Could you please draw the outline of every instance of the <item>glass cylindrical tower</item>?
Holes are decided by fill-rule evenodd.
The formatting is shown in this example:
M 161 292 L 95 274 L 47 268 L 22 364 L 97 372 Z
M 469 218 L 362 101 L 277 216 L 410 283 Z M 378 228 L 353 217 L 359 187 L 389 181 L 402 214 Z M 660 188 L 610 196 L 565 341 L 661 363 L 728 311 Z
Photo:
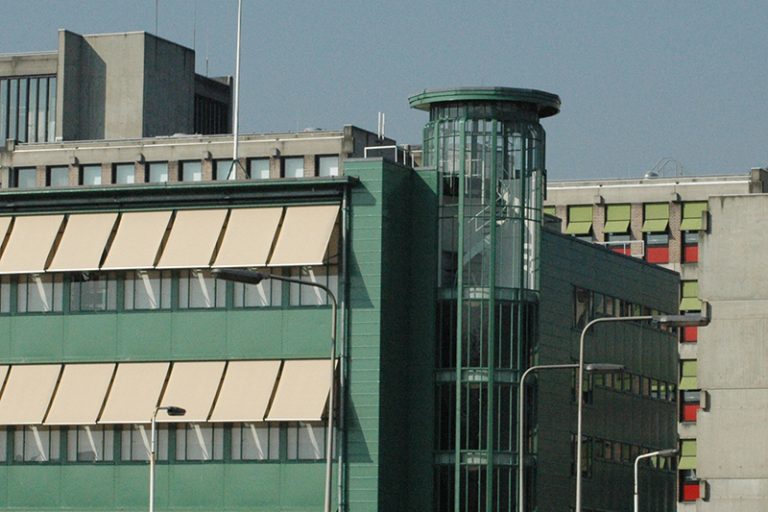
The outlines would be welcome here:
M 439 176 L 439 246 L 437 250 L 439 272 L 436 401 L 435 510 L 460 512 L 510 512 L 516 509 L 516 411 L 517 381 L 529 362 L 536 336 L 539 281 L 539 241 L 545 178 L 545 133 L 538 120 L 559 113 L 560 97 L 543 91 L 509 88 L 474 87 L 425 91 L 408 99 L 412 107 L 429 111 L 431 117 L 424 130 L 423 167 L 436 169 Z

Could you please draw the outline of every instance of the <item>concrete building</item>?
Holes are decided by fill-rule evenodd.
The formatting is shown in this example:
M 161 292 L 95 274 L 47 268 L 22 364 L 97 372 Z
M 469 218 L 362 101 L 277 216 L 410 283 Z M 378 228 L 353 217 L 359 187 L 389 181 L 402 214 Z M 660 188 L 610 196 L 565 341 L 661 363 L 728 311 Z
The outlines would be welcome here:
M 768 388 L 766 345 L 768 320 L 768 295 L 765 284 L 764 266 L 759 256 L 768 248 L 764 232 L 759 221 L 768 215 L 768 196 L 764 194 L 714 196 L 709 199 L 708 208 L 710 221 L 702 237 L 702 252 L 700 297 L 711 305 L 712 324 L 702 331 L 699 341 L 698 385 L 703 396 L 703 406 L 698 418 L 698 442 L 694 448 L 697 459 L 698 476 L 703 482 L 703 499 L 696 503 L 696 511 L 734 511 L 756 512 L 768 509 L 768 435 L 766 431 Z
M 678 272 L 681 276 L 681 311 L 692 312 L 701 310 L 699 282 L 703 275 L 699 246 L 699 239 L 705 217 L 716 219 L 718 213 L 708 211 L 709 197 L 725 194 L 756 194 L 768 192 L 768 170 L 756 168 L 746 175 L 687 177 L 667 177 L 653 176 L 640 179 L 620 179 L 549 182 L 544 211 L 561 218 L 563 231 L 579 238 Z M 699 483 L 699 466 L 696 455 L 700 395 L 697 374 L 703 367 L 699 362 L 699 327 L 683 328 L 679 347 L 680 365 L 679 429 L 681 457 L 679 461 L 679 511 L 692 510 L 702 495 Z M 715 275 L 721 271 L 711 261 L 706 267 L 708 272 Z M 720 371 L 716 358 L 708 362 L 712 371 Z M 723 249 L 730 252 L 738 245 L 726 244 Z
M 542 227 L 545 135 L 539 120 L 559 112 L 559 97 L 542 91 L 482 87 L 425 91 L 410 98 L 412 107 L 428 111 L 422 168 L 413 168 L 385 158 L 359 158 L 395 145 L 394 159 L 410 161 L 394 142 L 361 129 L 242 136 L 237 164 L 231 161 L 231 135 L 166 135 L 186 130 L 184 118 L 162 135 L 145 132 L 153 121 L 127 130 L 90 140 L 20 142 L 17 112 L 16 136 L 0 150 L 0 329 L 5 333 L 0 348 L 0 471 L 5 487 L 0 508 L 33 510 L 138 509 L 146 508 L 149 423 L 156 406 L 184 407 L 184 418 L 160 414 L 155 503 L 165 510 L 318 510 L 323 502 L 327 435 L 333 434 L 331 510 L 517 511 L 517 391 L 521 373 L 532 364 L 574 363 L 581 329 L 590 317 L 678 311 L 678 274 L 561 234 L 556 226 Z M 594 330 L 589 338 L 587 361 L 624 364 L 624 373 L 591 376 L 586 388 L 584 507 L 589 511 L 621 511 L 630 507 L 634 456 L 675 444 L 677 353 L 674 335 L 649 325 L 623 324 Z M 541 373 L 528 392 L 525 473 L 528 510 L 565 510 L 574 502 L 575 376 L 566 371 Z M 266 269 L 274 275 L 322 284 L 339 296 L 338 359 L 330 364 L 328 342 L 332 310 L 327 296 L 310 287 L 270 280 L 257 285 L 225 282 L 212 271 L 229 267 Z M 673 509 L 674 467 L 662 459 L 642 471 L 643 511 Z M 72 122 L 66 94 L 56 98 L 53 133 L 91 134 L 88 114 Z M 129 53 L 150 42 L 158 63 L 189 51 L 144 34 L 130 35 Z M 99 52 L 124 35 L 75 37 L 63 31 L 60 51 L 85 44 Z M 334 432 L 326 429 L 331 395 L 336 399 Z M 29 93 L 33 74 L 23 82 L 4 76 L 6 82 Z M 139 113 L 152 100 L 149 93 L 133 105 Z M 67 76 L 56 75 L 56 89 L 66 90 Z M 89 56 L 80 79 L 91 77 Z M 105 101 L 103 112 L 120 111 Z

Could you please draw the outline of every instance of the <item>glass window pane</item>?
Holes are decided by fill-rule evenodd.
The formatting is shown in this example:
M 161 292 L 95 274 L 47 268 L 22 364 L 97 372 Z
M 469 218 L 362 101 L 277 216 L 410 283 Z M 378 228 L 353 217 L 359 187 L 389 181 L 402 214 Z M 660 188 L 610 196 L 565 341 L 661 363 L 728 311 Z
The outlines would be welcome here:
M 249 160 L 250 171 L 250 175 L 251 179 L 270 179 L 270 160 L 267 158 L 257 158 Z
M 290 158 L 283 158 L 283 177 L 288 178 L 300 178 L 304 176 L 304 157 L 292 157 Z
M 28 102 L 27 98 L 28 82 L 26 78 L 18 79 L 18 107 L 17 128 L 17 139 L 21 142 L 27 142 L 27 126 L 26 122 Z
M 318 158 L 318 175 L 322 177 L 339 176 L 339 160 L 338 156 L 322 156 Z
M 26 119 L 27 127 L 27 138 L 28 142 L 37 142 L 37 128 L 36 124 L 37 118 L 37 106 L 38 84 L 38 78 L 30 78 L 29 81 L 28 108 L 27 121 Z
M 48 186 L 56 187 L 61 186 L 69 186 L 69 168 L 66 166 L 57 166 L 53 167 L 48 167 Z
M 163 183 L 168 182 L 168 166 L 167 162 L 154 162 L 146 164 L 148 168 L 147 177 L 147 182 L 152 183 Z
M 226 292 L 226 283 L 213 277 L 209 272 L 194 270 L 180 273 L 179 282 L 179 308 L 219 308 L 225 306 Z
M 48 90 L 49 94 L 48 105 L 48 111 L 47 113 L 48 117 L 47 142 L 54 142 L 56 135 L 56 126 L 55 122 L 56 116 L 56 89 L 57 89 L 55 76 L 52 76 L 49 80 L 49 85 Z
M 24 168 L 19 168 L 15 169 L 16 177 L 16 188 L 33 188 L 37 186 L 37 182 L 36 178 L 37 174 L 36 168 L 32 167 L 28 167 Z
M 81 167 L 81 185 L 100 185 L 102 182 L 101 169 L 101 165 L 85 165 Z
M 202 167 L 200 161 L 190 161 L 186 162 L 182 162 L 182 181 L 189 182 L 195 182 L 202 181 Z
M 11 79 L 9 82 L 9 98 L 8 121 L 8 139 L 17 139 L 18 105 L 18 87 L 19 83 L 18 79 Z
M 37 118 L 37 133 L 36 140 L 39 142 L 44 142 L 48 139 L 46 133 L 47 125 L 48 93 L 48 78 L 39 78 L 38 95 Z
M 131 163 L 129 164 L 115 164 L 114 169 L 114 183 L 119 184 L 130 184 L 135 183 L 135 165 Z
M 18 277 L 17 296 L 17 309 L 19 313 L 30 312 L 57 312 L 62 310 L 62 296 L 63 292 L 62 279 L 62 275 L 25 276 Z
M 0 145 L 4 145 L 7 138 L 8 112 L 8 80 L 0 80 Z
M 125 279 L 124 294 L 124 306 L 126 310 L 142 310 L 165 309 L 170 308 L 171 286 L 171 278 L 169 272 L 148 271 L 140 271 L 134 273 L 128 274 Z
M 218 181 L 226 180 L 231 179 L 236 179 L 236 171 L 232 167 L 233 160 L 229 159 L 219 159 L 214 161 L 214 179 Z
M 121 433 L 121 460 L 126 461 L 149 461 L 150 439 L 150 427 L 143 425 L 125 425 Z M 168 460 L 168 429 L 166 425 L 156 426 L 156 447 L 157 451 L 156 456 L 157 460 Z

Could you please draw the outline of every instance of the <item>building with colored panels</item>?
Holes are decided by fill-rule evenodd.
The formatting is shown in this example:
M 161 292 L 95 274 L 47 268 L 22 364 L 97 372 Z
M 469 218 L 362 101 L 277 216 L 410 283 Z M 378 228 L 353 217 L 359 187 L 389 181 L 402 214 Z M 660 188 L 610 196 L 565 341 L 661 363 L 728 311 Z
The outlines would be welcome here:
M 712 217 L 708 207 L 708 198 L 725 194 L 758 194 L 768 191 L 768 170 L 754 169 L 747 175 L 699 177 L 651 177 L 638 180 L 625 179 L 552 182 L 548 184 L 545 212 L 559 217 L 563 231 L 583 240 L 604 246 L 613 251 L 635 257 L 679 272 L 681 276 L 680 312 L 699 312 L 702 308 L 698 284 L 702 270 L 700 259 L 699 242 L 707 219 Z M 702 496 L 696 453 L 698 427 L 697 422 L 701 399 L 700 387 L 697 377 L 699 367 L 698 347 L 699 327 L 686 327 L 681 330 L 680 342 L 679 421 L 680 449 L 678 497 L 680 501 L 679 510 L 690 510 Z M 719 273 L 719 267 L 705 266 L 708 272 Z M 717 366 L 717 361 L 709 361 L 710 365 Z
M 144 509 L 148 501 L 147 464 L 155 407 L 184 407 L 185 417 L 158 414 L 155 503 L 158 510 L 319 510 L 325 497 L 326 440 L 333 434 L 331 510 L 518 511 L 517 393 L 521 372 L 533 364 L 575 363 L 581 329 L 593 317 L 676 312 L 680 301 L 678 274 L 567 236 L 542 221 L 545 136 L 540 120 L 559 112 L 559 97 L 540 91 L 506 88 L 467 88 L 425 91 L 409 98 L 412 106 L 430 113 L 425 128 L 423 166 L 416 169 L 384 158 L 361 158 L 369 148 L 396 144 L 362 129 L 241 136 L 239 159 L 232 162 L 232 137 L 223 134 L 158 136 L 137 125 L 118 140 L 107 134 L 93 140 L 76 140 L 90 130 L 85 113 L 68 136 L 68 76 L 54 66 L 45 69 L 56 78 L 54 142 L 10 140 L 1 151 L 0 230 L 0 328 L 6 333 L 0 346 L 0 471 L 4 485 L 0 508 L 33 510 Z M 629 323 L 597 329 L 588 337 L 587 361 L 623 364 L 623 373 L 590 375 L 585 391 L 584 511 L 625 510 L 631 502 L 632 462 L 641 453 L 674 446 L 678 364 L 674 335 L 650 325 Z M 564 510 L 573 504 L 576 397 L 572 370 L 540 374 L 527 391 L 524 476 L 528 510 Z M 257 268 L 283 277 L 322 284 L 338 296 L 338 357 L 332 365 L 329 356 L 332 309 L 327 295 L 315 288 L 271 279 L 256 285 L 222 280 L 216 269 Z M 642 470 L 643 510 L 672 509 L 675 463 L 661 458 Z M 74 36 L 63 32 L 55 62 L 112 48 L 112 38 L 160 48 L 167 43 L 147 35 Z M 333 433 L 326 428 L 332 392 L 336 406 Z M 28 68 L 24 86 L 28 97 L 34 75 Z M 120 103 L 103 102 L 106 118 Z M 94 72 L 83 64 L 80 80 Z M 169 58 L 161 48 L 153 59 Z M 168 54 L 187 53 L 169 46 Z

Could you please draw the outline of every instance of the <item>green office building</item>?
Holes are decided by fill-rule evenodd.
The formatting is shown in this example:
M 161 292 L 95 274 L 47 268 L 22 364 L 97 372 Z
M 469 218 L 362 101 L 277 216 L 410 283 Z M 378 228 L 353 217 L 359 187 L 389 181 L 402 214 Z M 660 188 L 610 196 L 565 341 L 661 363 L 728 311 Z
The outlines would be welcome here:
M 338 131 L 242 135 L 238 158 L 233 160 L 231 134 L 161 136 L 162 122 L 120 126 L 107 102 L 99 139 L 76 140 L 88 131 L 83 114 L 76 121 L 64 95 L 48 102 L 44 133 L 63 134 L 60 140 L 10 138 L 0 152 L 0 509 L 45 511 L 142 510 L 152 504 L 157 511 L 318 511 L 328 498 L 331 511 L 518 511 L 519 450 L 524 449 L 525 511 L 567 511 L 574 503 L 575 380 L 573 370 L 548 371 L 526 381 L 524 447 L 518 446 L 518 382 L 531 365 L 576 363 L 580 330 L 593 317 L 677 312 L 679 275 L 559 233 L 559 225 L 541 212 L 545 183 L 545 133 L 539 121 L 560 111 L 559 97 L 537 90 L 480 87 L 425 91 L 410 98 L 411 106 L 428 112 L 421 157 L 379 135 L 349 125 Z M 584 511 L 623 511 L 631 508 L 633 460 L 641 453 L 676 446 L 677 335 L 642 322 L 596 327 L 588 336 L 587 361 L 622 364 L 623 372 L 590 375 L 585 383 Z M 75 68 L 90 76 L 73 45 L 88 47 L 107 63 L 119 57 L 108 36 L 79 36 L 66 32 L 60 36 L 60 51 L 31 61 L 0 62 L 0 123 L 7 134 L 19 134 L 23 102 L 28 136 L 43 84 L 55 80 L 63 94 Z M 654 459 L 641 472 L 642 511 L 674 509 L 674 460 Z M 188 75 L 197 90 L 164 91 L 192 105 L 184 122 L 196 127 L 208 109 L 193 106 L 222 98 L 216 84 Z M 172 61 L 191 51 L 142 33 L 134 42 Z M 226 269 L 253 269 L 273 276 L 257 284 L 224 279 Z M 148 461 L 154 445 L 156 465 L 151 485 Z M 336 357 L 330 361 L 334 323 Z M 216 126 L 225 124 L 219 108 Z

